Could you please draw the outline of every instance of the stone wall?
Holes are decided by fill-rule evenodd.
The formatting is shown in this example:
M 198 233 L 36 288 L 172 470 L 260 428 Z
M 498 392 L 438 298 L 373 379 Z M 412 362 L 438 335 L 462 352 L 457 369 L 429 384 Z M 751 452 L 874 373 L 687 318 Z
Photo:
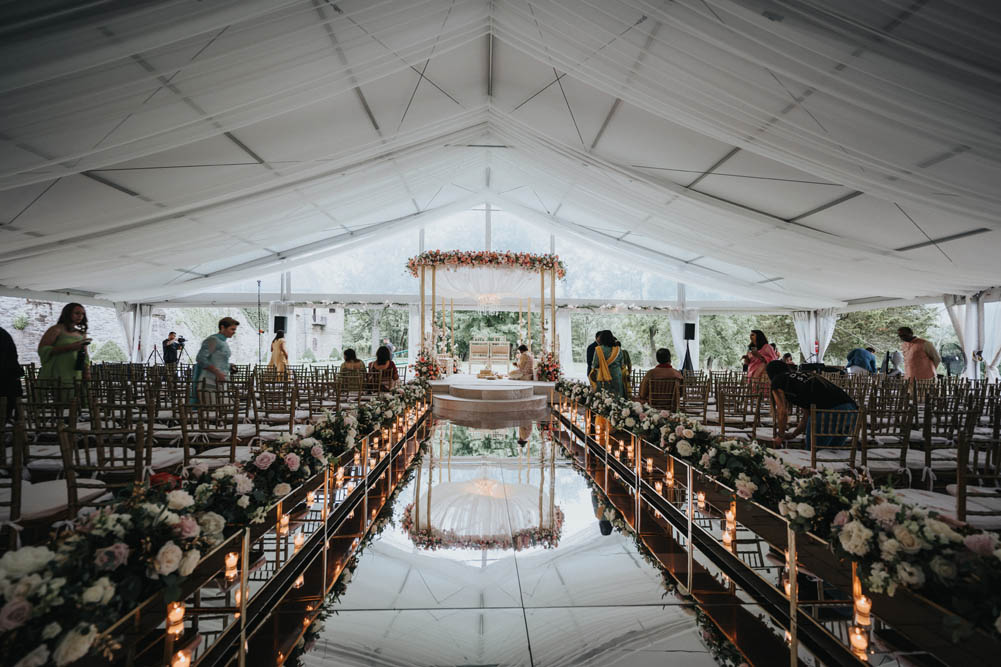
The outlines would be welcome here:
M 65 303 L 8 297 L 0 297 L 0 325 L 11 334 L 17 347 L 20 362 L 24 364 L 31 363 L 39 364 L 37 349 L 39 341 L 47 329 L 56 323 Z M 112 341 L 127 355 L 128 351 L 124 333 L 113 308 L 86 306 L 89 329 L 89 334 L 94 340 L 91 346 L 92 352 L 101 349 L 108 341 Z M 23 323 L 26 318 L 26 326 L 21 330 L 14 325 Z

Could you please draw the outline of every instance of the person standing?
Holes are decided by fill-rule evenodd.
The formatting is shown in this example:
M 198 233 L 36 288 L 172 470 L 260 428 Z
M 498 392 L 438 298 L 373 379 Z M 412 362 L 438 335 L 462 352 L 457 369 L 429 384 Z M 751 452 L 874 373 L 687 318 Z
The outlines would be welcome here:
M 847 354 L 847 364 L 846 369 L 848 374 L 853 374 L 866 373 L 871 374 L 876 372 L 876 360 L 874 355 L 865 349 L 861 348 L 854 348 Z
M 765 369 L 767 364 L 778 359 L 775 349 L 771 346 L 765 334 L 760 330 L 752 330 L 750 333 L 750 342 L 747 353 L 747 378 L 750 380 L 765 378 L 766 374 Z
M 394 355 L 396 348 L 389 338 L 383 339 L 383 344 L 389 351 L 391 355 Z
M 624 397 L 621 351 L 621 347 L 615 345 L 615 340 L 610 330 L 601 331 L 595 351 L 592 369 L 589 377 L 598 390 L 606 390 L 619 397 Z
M 642 379 L 638 393 L 638 400 L 645 403 L 649 403 L 650 385 L 650 380 L 669 379 L 676 379 L 683 382 L 684 376 L 681 372 L 673 368 L 671 361 L 671 352 L 666 348 L 661 348 L 656 351 L 656 358 L 659 364 L 648 371 Z
M 912 329 L 908 327 L 899 327 L 898 336 L 902 342 L 902 350 L 904 358 L 904 378 L 917 380 L 932 379 L 936 376 L 937 367 L 941 362 L 941 357 L 931 342 L 915 336 Z
M 595 333 L 593 342 L 586 347 L 586 358 L 587 370 L 589 374 L 592 367 L 596 348 L 598 344 L 598 341 L 603 331 L 599 331 Z
M 181 344 L 176 335 L 176 332 L 171 331 L 166 339 L 162 340 L 162 351 L 164 364 L 176 364 L 178 361 Z
M 614 346 L 619 348 L 622 368 L 622 372 L 623 394 L 626 399 L 631 399 L 632 390 L 631 381 L 631 374 L 632 370 L 631 359 L 628 351 L 623 348 L 619 339 L 614 339 Z
M 4 423 L 13 419 L 15 415 L 17 399 L 22 395 L 21 380 L 24 372 L 19 362 L 16 346 L 12 337 L 6 330 L 0 327 L 0 398 L 6 399 L 6 406 L 5 413 L 0 416 Z
M 88 324 L 85 308 L 79 303 L 68 303 L 63 308 L 56 324 L 48 329 L 39 341 L 38 352 L 41 362 L 41 367 L 37 376 L 39 380 L 52 380 L 71 388 L 78 379 L 89 379 L 89 357 L 86 349 L 92 340 L 87 336 Z
M 281 376 L 285 374 L 289 356 L 287 351 L 285 339 L 285 332 L 282 330 L 276 330 L 276 334 L 270 346 L 270 357 L 268 365 L 269 368 L 275 368 L 277 373 Z
M 218 321 L 218 332 L 204 339 L 195 358 L 196 362 L 192 374 L 191 405 L 199 405 L 199 395 L 211 398 L 218 387 L 228 381 L 230 373 L 230 360 L 231 353 L 228 340 L 235 335 L 239 322 L 231 317 L 225 317 Z

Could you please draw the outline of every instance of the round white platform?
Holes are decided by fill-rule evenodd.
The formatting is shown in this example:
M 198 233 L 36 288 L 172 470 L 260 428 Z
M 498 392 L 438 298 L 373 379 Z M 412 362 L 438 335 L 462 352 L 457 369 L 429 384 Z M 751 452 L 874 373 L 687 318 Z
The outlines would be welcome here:
M 536 415 L 544 411 L 548 403 L 548 393 L 537 393 L 535 384 L 553 384 L 503 380 L 485 380 L 468 376 L 456 375 L 443 380 L 432 382 L 434 413 L 442 417 L 450 417 L 469 418 L 478 415 L 486 416 L 526 414 Z

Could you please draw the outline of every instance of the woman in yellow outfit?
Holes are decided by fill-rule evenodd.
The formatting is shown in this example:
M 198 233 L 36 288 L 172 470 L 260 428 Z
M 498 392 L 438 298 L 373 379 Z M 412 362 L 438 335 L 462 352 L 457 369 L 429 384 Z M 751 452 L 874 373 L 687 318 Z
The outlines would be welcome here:
M 75 382 L 82 379 L 89 379 L 89 357 L 86 350 L 91 340 L 87 335 L 88 323 L 84 307 L 78 303 L 68 303 L 63 307 L 57 323 L 46 331 L 39 343 L 38 352 L 41 362 L 41 367 L 37 376 L 39 380 L 57 381 L 68 388 L 72 388 Z
M 599 390 L 606 390 L 620 397 L 624 396 L 621 347 L 615 345 L 615 340 L 610 331 L 603 331 L 600 335 L 589 377 Z
M 288 353 L 285 343 L 284 330 L 277 330 L 276 335 L 271 344 L 271 356 L 268 364 L 269 368 L 275 368 L 279 375 L 284 375 L 288 361 Z

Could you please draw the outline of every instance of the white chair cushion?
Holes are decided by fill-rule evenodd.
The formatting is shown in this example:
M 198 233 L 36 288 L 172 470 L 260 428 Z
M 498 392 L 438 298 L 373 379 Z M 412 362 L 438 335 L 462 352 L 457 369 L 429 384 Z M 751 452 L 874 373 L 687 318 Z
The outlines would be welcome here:
M 849 451 L 819 450 L 817 454 L 817 467 L 834 470 L 847 469 L 850 464 L 845 460 L 849 455 Z M 811 451 L 803 449 L 788 449 L 784 448 L 771 450 L 774 454 L 788 464 L 797 467 L 811 467 Z
M 182 464 L 184 459 L 184 451 L 182 447 L 153 447 L 151 457 L 151 467 L 156 470 L 160 470 L 173 467 Z
M 191 465 L 201 464 L 211 470 L 227 465 L 230 449 L 229 447 L 217 447 L 200 452 L 198 456 L 191 458 Z M 252 449 L 248 446 L 237 446 L 235 450 L 235 457 L 237 461 L 245 461 L 250 459 Z
M 952 495 L 919 489 L 896 489 L 895 494 L 904 502 L 922 507 L 954 519 L 957 513 L 956 498 Z M 992 516 L 967 515 L 967 523 L 974 527 L 989 530 L 996 530 L 1001 528 L 1001 514 Z M 967 498 L 967 509 L 975 511 L 1001 511 L 1001 506 L 993 508 L 982 500 L 993 501 L 993 499 L 975 498 Z
M 56 515 L 68 509 L 68 492 L 66 480 L 52 480 L 33 484 L 23 481 L 21 495 L 21 520 L 28 521 L 37 520 Z M 85 479 L 78 479 L 78 502 L 90 502 L 105 493 L 105 484 L 99 480 Z M 0 489 L 0 500 L 10 502 L 10 489 Z M 0 520 L 6 520 L 10 517 L 7 507 L 0 509 Z

